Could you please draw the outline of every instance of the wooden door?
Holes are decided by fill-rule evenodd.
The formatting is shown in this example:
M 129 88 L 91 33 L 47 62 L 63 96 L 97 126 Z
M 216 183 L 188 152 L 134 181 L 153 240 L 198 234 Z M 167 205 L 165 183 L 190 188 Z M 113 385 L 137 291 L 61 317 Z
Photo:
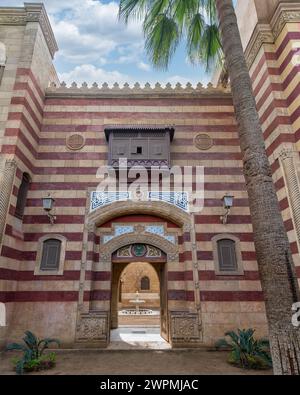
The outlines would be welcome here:
M 168 342 L 169 342 L 169 336 L 168 315 L 168 310 L 167 289 L 167 269 L 166 264 L 163 264 L 160 269 L 160 319 L 161 333 L 161 337 Z

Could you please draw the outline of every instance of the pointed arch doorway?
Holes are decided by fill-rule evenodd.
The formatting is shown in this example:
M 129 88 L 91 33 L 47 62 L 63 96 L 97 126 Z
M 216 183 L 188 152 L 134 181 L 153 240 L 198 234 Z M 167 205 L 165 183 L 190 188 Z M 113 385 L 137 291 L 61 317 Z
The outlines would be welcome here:
M 133 344 L 139 344 L 139 348 L 148 348 L 150 343 L 146 343 L 150 339 L 156 339 L 157 345 L 160 339 L 168 343 L 170 339 L 168 318 L 167 275 L 167 255 L 160 249 L 152 245 L 141 243 L 133 243 L 120 248 L 112 254 L 112 265 L 110 327 L 113 339 L 116 333 L 120 336 L 116 339 L 125 339 Z M 156 292 L 151 293 L 151 284 L 149 277 L 155 283 L 152 287 Z M 149 286 L 150 289 L 142 290 L 142 284 Z M 138 333 L 138 337 L 133 335 Z

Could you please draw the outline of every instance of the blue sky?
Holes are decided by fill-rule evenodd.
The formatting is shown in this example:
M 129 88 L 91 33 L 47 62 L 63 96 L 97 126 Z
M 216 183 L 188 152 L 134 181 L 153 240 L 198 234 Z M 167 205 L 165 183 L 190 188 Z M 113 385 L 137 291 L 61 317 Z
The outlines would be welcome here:
M 195 84 L 200 81 L 204 84 L 210 81 L 210 76 L 206 74 L 201 66 L 192 66 L 186 60 L 185 49 L 183 44 L 178 50 L 168 71 L 164 72 L 153 69 L 148 60 L 144 50 L 144 40 L 140 23 L 130 23 L 128 27 L 118 21 L 117 15 L 118 11 L 118 1 L 104 0 L 43 0 L 60 49 L 56 55 L 54 61 L 60 80 L 70 84 L 73 80 L 79 83 L 86 82 L 90 84 L 96 81 L 99 85 L 104 82 L 111 84 L 118 82 L 122 84 L 126 82 L 132 84 L 136 81 L 143 83 L 149 82 L 152 84 L 158 81 L 163 84 L 170 82 L 174 84 L 179 81 L 184 84 L 188 82 Z M 0 0 L 0 6 L 22 6 L 24 1 L 14 0 Z M 41 2 L 32 0 L 30 2 Z

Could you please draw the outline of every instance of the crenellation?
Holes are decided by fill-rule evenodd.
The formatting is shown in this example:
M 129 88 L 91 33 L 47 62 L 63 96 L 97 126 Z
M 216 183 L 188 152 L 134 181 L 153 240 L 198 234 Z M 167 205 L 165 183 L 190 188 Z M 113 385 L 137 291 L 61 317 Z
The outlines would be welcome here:
M 179 82 L 173 86 L 168 82 L 164 87 L 159 83 L 157 83 L 152 86 L 148 83 L 143 86 L 136 82 L 132 87 L 128 83 L 124 83 L 122 87 L 118 83 L 114 83 L 110 87 L 107 83 L 103 83 L 100 87 L 96 82 L 89 86 L 85 81 L 80 87 L 75 81 L 68 86 L 64 81 L 59 85 L 53 81 L 45 92 L 48 97 L 56 97 L 56 95 L 72 95 L 76 94 L 93 95 L 98 94 L 102 96 L 99 97 L 104 97 L 100 94 L 107 94 L 112 96 L 115 94 L 125 95 L 129 94 L 138 96 L 142 94 L 144 98 L 150 95 L 158 95 L 164 97 L 168 96 L 173 97 L 175 95 L 179 97 L 187 94 L 201 97 L 201 95 L 226 95 L 230 96 L 230 88 L 219 85 L 216 87 L 209 83 L 206 88 L 200 83 L 193 87 L 191 83 L 187 83 L 184 87 Z

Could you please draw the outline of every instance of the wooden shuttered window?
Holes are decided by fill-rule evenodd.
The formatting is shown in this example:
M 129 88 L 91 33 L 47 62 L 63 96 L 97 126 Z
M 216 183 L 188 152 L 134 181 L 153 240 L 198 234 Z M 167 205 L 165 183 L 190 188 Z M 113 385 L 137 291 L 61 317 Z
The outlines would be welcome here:
M 30 183 L 30 177 L 27 173 L 23 173 L 22 181 L 18 191 L 16 207 L 15 212 L 15 216 L 21 219 L 23 218 L 27 197 L 28 192 Z
M 51 271 L 51 270 L 55 271 L 59 269 L 60 256 L 61 252 L 61 241 L 56 239 L 48 239 L 43 242 L 43 246 L 41 264 L 40 270 Z
M 235 241 L 228 239 L 223 239 L 218 241 L 218 248 L 219 266 L 219 270 L 221 271 L 228 272 L 232 271 L 234 272 L 238 270 L 237 260 L 236 253 L 236 248 Z
M 150 280 L 149 278 L 145 276 L 145 278 L 144 276 L 141 280 L 141 290 L 147 291 L 145 290 L 150 290 Z

